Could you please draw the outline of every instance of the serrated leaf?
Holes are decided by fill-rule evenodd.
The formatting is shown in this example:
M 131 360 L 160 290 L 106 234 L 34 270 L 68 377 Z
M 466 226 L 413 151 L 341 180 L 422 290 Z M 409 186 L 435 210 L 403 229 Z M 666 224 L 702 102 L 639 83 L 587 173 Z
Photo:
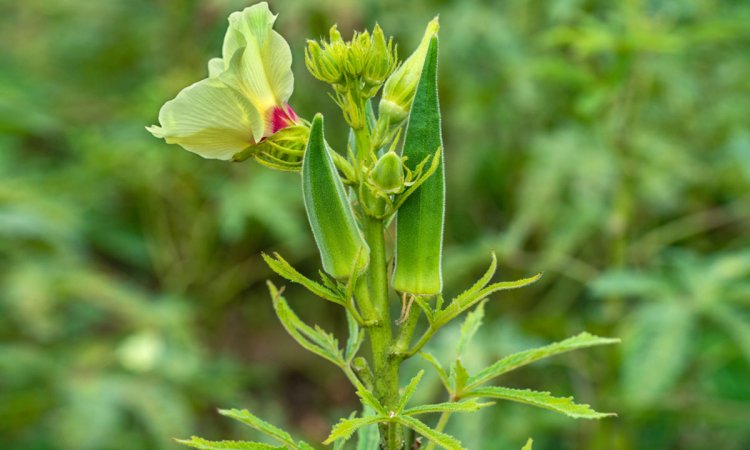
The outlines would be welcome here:
M 348 440 L 354 432 L 363 427 L 371 424 L 375 424 L 383 421 L 387 421 L 388 417 L 378 416 L 370 416 L 372 417 L 352 418 L 341 419 L 334 427 L 329 435 L 323 444 L 327 445 L 340 439 Z
M 266 422 L 244 409 L 243 410 L 233 409 L 228 410 L 220 409 L 219 413 L 224 416 L 231 418 L 251 427 L 293 448 L 297 448 L 291 436 L 285 431 L 267 422 Z
M 357 431 L 357 445 L 356 450 L 379 450 L 379 432 L 376 426 L 373 424 L 360 427 Z M 364 407 L 363 417 L 369 417 L 374 415 L 375 413 L 373 409 L 367 406 Z
M 532 450 L 533 442 L 533 441 L 530 437 L 522 449 L 523 450 Z
M 348 337 L 345 350 L 345 361 L 351 361 L 356 356 L 364 340 L 364 331 L 359 326 L 349 311 L 347 311 L 346 314 L 348 329 Z
M 322 285 L 306 277 L 299 272 L 277 253 L 273 253 L 273 257 L 262 252 L 262 257 L 266 263 L 275 273 L 291 282 L 296 283 L 301 285 L 317 296 L 324 299 L 343 306 L 346 302 L 344 298 L 329 285 Z M 323 278 L 325 284 L 327 277 Z
M 595 411 L 588 405 L 575 403 L 572 397 L 554 397 L 548 392 L 542 392 L 525 389 L 526 390 L 501 387 L 482 387 L 464 393 L 464 396 L 473 396 L 487 398 L 507 400 L 531 405 L 561 413 L 573 418 L 596 419 L 617 415 L 613 413 L 600 413 Z
M 244 441 L 210 441 L 194 436 L 192 436 L 190 440 L 184 440 L 176 439 L 177 443 L 201 450 L 286 450 L 286 447 L 282 446 L 276 446 L 263 443 Z
M 426 425 L 426 424 L 411 416 L 400 415 L 396 415 L 392 420 L 401 424 L 413 430 L 438 446 L 448 450 L 466 450 L 458 440 L 452 436 L 434 429 Z
M 468 372 L 465 368 L 461 362 L 460 358 L 457 358 L 451 368 L 451 378 L 453 386 L 453 393 L 461 393 L 466 385 L 467 381 L 469 380 L 469 376 Z
M 456 350 L 456 354 L 460 356 L 462 354 L 465 347 L 470 341 L 476 333 L 482 324 L 484 313 L 484 305 L 486 304 L 486 300 L 479 303 L 473 312 L 468 313 L 461 327 L 461 333 Z
M 324 331 L 319 327 L 312 328 L 301 321 L 289 306 L 274 284 L 269 281 L 267 282 L 273 301 L 273 305 L 277 316 L 288 333 L 304 348 L 330 361 L 341 368 L 345 363 L 338 345 L 337 341 L 333 335 Z
M 603 338 L 584 332 L 575 336 L 556 343 L 541 347 L 516 353 L 508 356 L 502 359 L 481 371 L 468 380 L 469 390 L 498 376 L 518 368 L 542 359 L 578 349 L 601 345 L 611 344 L 620 342 L 620 340 L 615 338 Z
M 397 409 L 397 413 L 403 411 L 406 406 L 416 390 L 417 386 L 421 379 L 424 373 L 424 370 L 420 370 L 417 375 L 415 375 L 406 387 L 403 394 L 400 399 Z
M 435 404 L 422 405 L 407 409 L 402 413 L 405 415 L 416 415 L 429 413 L 456 412 L 474 412 L 488 406 L 494 405 L 494 402 L 486 402 L 482 403 L 472 399 L 459 402 L 447 402 Z
M 448 306 L 437 314 L 434 322 L 441 326 L 447 323 L 451 320 L 472 307 L 490 295 L 498 291 L 515 289 L 527 286 L 537 281 L 542 277 L 541 273 L 534 276 L 514 281 L 494 283 L 468 296 L 454 298 Z
M 440 379 L 447 391 L 451 394 L 453 393 L 449 377 L 447 373 L 438 360 L 431 354 L 427 352 L 420 352 L 419 355 L 429 363 L 431 364 L 438 374 Z
M 626 400 L 635 406 L 644 407 L 652 404 L 669 391 L 684 369 L 690 352 L 694 313 L 685 305 L 675 302 L 658 302 L 645 304 L 638 309 L 626 330 L 626 337 L 623 347 L 623 369 L 622 384 Z
M 460 304 L 473 297 L 483 288 L 488 284 L 496 272 L 497 264 L 497 259 L 494 251 L 491 255 L 492 259 L 491 263 L 488 269 L 479 280 L 478 280 L 469 288 L 457 296 L 454 300 Z
M 364 386 L 360 386 L 357 390 L 356 393 L 359 397 L 363 405 L 367 406 L 371 408 L 379 415 L 387 415 L 387 411 L 385 407 L 379 402 L 372 392 L 364 388 Z

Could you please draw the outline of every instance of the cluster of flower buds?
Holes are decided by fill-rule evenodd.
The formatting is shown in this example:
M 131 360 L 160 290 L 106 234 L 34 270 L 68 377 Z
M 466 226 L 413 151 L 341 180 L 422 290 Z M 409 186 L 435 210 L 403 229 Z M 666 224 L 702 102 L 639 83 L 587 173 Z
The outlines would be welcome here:
M 336 26 L 330 29 L 328 41 L 308 41 L 305 56 L 306 65 L 313 76 L 333 86 L 335 93 L 335 99 L 343 111 L 348 124 L 357 130 L 365 127 L 365 119 L 362 106 L 364 101 L 376 95 L 380 88 L 398 66 L 397 50 L 392 38 L 386 38 L 380 26 L 376 24 L 371 34 L 367 31 L 355 33 L 350 41 L 344 41 Z

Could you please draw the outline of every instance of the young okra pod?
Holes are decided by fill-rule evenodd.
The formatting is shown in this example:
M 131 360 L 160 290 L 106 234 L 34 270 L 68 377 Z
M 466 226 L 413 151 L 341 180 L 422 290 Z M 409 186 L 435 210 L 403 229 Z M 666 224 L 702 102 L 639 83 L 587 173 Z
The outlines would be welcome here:
M 442 152 L 441 124 L 437 86 L 437 71 L 438 41 L 435 35 L 431 39 L 409 116 L 403 151 L 408 168 L 413 169 L 424 159 L 433 155 L 440 148 L 440 157 L 438 169 L 414 192 L 410 195 L 399 209 L 397 215 L 396 248 L 396 264 L 393 277 L 393 285 L 396 290 L 417 295 L 434 295 L 442 291 L 442 275 L 441 268 L 445 202 L 444 171 Z
M 314 237 L 321 256 L 323 269 L 332 276 L 339 279 L 347 278 L 354 274 L 359 274 L 367 267 L 369 260 L 369 249 L 358 226 L 342 182 L 327 148 L 324 137 L 322 115 L 317 114 L 313 120 L 309 138 L 302 165 L 302 183 L 304 204 Z

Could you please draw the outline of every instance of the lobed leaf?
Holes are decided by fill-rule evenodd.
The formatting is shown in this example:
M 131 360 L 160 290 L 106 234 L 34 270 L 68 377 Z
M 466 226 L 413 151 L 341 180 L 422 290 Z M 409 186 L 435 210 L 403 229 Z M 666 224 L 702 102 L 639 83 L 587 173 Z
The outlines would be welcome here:
M 497 258 L 494 252 L 491 253 L 492 260 L 488 269 L 479 280 L 476 281 L 472 286 L 462 293 L 457 296 L 454 301 L 460 304 L 465 303 L 467 299 L 474 297 L 477 293 L 489 283 L 496 272 L 497 264 Z
M 430 363 L 437 372 L 440 379 L 447 391 L 452 394 L 453 392 L 449 378 L 448 374 L 437 359 L 431 354 L 427 352 L 420 352 L 419 355 L 429 363 Z
M 379 450 L 379 432 L 377 428 L 374 424 L 358 427 L 357 434 L 357 445 L 356 450 Z M 374 411 L 370 408 L 365 405 L 363 417 L 373 416 Z
M 475 412 L 487 406 L 490 406 L 496 404 L 493 402 L 489 402 L 481 403 L 475 400 L 471 399 L 466 401 L 456 402 L 447 402 L 435 404 L 422 405 L 407 409 L 403 411 L 403 415 L 416 415 L 430 413 L 440 413 L 447 412 L 451 413 L 456 412 Z
M 188 440 L 175 439 L 179 443 L 200 450 L 286 450 L 286 446 L 276 446 L 263 443 L 243 441 L 210 441 L 194 436 L 193 436 Z
M 601 345 L 606 345 L 620 342 L 620 340 L 615 338 L 603 338 L 584 332 L 573 337 L 546 346 L 520 352 L 510 355 L 489 366 L 468 380 L 469 390 L 498 376 L 523 366 L 545 358 L 578 349 Z
M 318 327 L 312 328 L 300 320 L 280 294 L 275 286 L 269 281 L 267 283 L 273 299 L 273 305 L 277 315 L 283 326 L 286 330 L 303 348 L 328 360 L 340 367 L 346 364 L 344 360 L 335 338 Z
M 448 322 L 476 304 L 497 291 L 515 289 L 527 286 L 537 281 L 541 278 L 541 273 L 534 276 L 514 281 L 494 283 L 477 291 L 473 292 L 469 295 L 461 295 L 457 297 L 444 309 L 436 315 L 435 322 L 441 326 Z
M 341 419 L 333 428 L 331 432 L 323 444 L 327 445 L 340 439 L 348 440 L 355 431 L 365 426 L 389 420 L 387 417 L 379 416 L 371 416 L 369 417 Z
M 487 300 L 484 300 L 476 307 L 474 311 L 468 313 L 461 327 L 461 334 L 457 345 L 456 352 L 457 355 L 461 355 L 465 347 L 477 332 L 482 323 L 484 315 L 484 306 Z
M 397 407 L 397 413 L 402 412 L 406 406 L 416 390 L 416 388 L 422 377 L 424 373 L 424 370 L 420 370 L 417 375 L 412 378 L 412 379 L 406 387 L 403 394 L 400 398 L 399 403 Z
M 436 445 L 448 450 L 466 450 L 456 438 L 445 433 L 435 430 L 412 416 L 400 415 L 396 415 L 392 420 L 405 426 L 411 429 Z
M 502 387 L 485 387 L 472 390 L 464 394 L 464 397 L 473 396 L 507 400 L 531 405 L 561 413 L 573 418 L 598 419 L 617 415 L 613 413 L 601 413 L 597 412 L 585 404 L 575 404 L 572 397 L 554 397 L 548 392 L 542 392 L 525 389 L 525 390 Z
M 332 289 L 330 284 L 327 283 L 327 279 L 323 277 L 323 281 L 327 286 L 322 285 L 306 277 L 299 272 L 277 253 L 273 253 L 273 257 L 262 252 L 262 257 L 271 270 L 287 280 L 301 285 L 317 296 L 337 304 L 344 306 L 346 301 L 339 293 Z
M 219 413 L 224 416 L 228 417 L 243 423 L 293 448 L 297 447 L 292 438 L 287 432 L 269 423 L 264 421 L 246 410 L 230 409 L 228 410 L 220 409 Z
M 356 393 L 359 397 L 362 403 L 366 406 L 371 408 L 380 415 L 386 415 L 388 414 L 387 410 L 377 399 L 371 391 L 367 390 L 364 386 L 360 386 L 357 390 Z

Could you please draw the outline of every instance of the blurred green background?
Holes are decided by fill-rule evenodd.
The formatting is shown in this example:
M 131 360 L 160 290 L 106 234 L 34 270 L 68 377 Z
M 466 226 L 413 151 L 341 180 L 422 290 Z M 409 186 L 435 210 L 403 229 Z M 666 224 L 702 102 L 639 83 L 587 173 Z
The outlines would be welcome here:
M 291 104 L 306 119 L 321 110 L 331 119 L 337 112 L 323 85 L 306 73 L 302 59 L 305 39 L 321 37 L 334 22 L 346 34 L 379 23 L 398 39 L 402 56 L 415 47 L 426 23 L 439 12 L 442 26 L 440 70 L 447 171 L 446 293 L 458 293 L 498 254 L 503 280 L 545 271 L 544 280 L 533 287 L 497 296 L 487 306 L 488 318 L 466 361 L 470 369 L 512 352 L 586 331 L 624 338 L 621 346 L 577 352 L 520 370 L 501 380 L 505 385 L 552 391 L 618 414 L 619 418 L 587 423 L 513 404 L 500 404 L 476 416 L 457 418 L 449 427 L 470 449 L 517 449 L 531 435 L 537 449 L 750 449 L 750 11 L 750 2 L 703 0 L 670 1 L 276 0 L 277 27 L 293 47 L 296 88 Z M 113 450 L 178 448 L 172 437 L 248 438 L 252 435 L 217 416 L 216 407 L 244 407 L 311 440 L 322 440 L 333 422 L 357 407 L 356 399 L 338 370 L 297 347 L 275 320 L 263 280 L 272 276 L 259 257 L 261 251 L 279 251 L 304 272 L 313 275 L 320 265 L 308 232 L 296 175 L 272 172 L 250 162 L 239 164 L 208 161 L 152 138 L 143 127 L 155 123 L 159 107 L 185 86 L 205 76 L 208 58 L 219 54 L 227 15 L 250 4 L 234 0 L 27 0 L 2 2 L 0 61 L 0 448 L 19 450 Z M 343 334 L 342 312 L 290 285 L 287 297 L 303 317 Z M 451 354 L 457 329 L 440 332 L 430 351 Z M 438 381 L 431 377 L 420 389 L 420 400 L 442 400 Z M 327 120 L 333 144 L 342 146 L 344 129 Z

